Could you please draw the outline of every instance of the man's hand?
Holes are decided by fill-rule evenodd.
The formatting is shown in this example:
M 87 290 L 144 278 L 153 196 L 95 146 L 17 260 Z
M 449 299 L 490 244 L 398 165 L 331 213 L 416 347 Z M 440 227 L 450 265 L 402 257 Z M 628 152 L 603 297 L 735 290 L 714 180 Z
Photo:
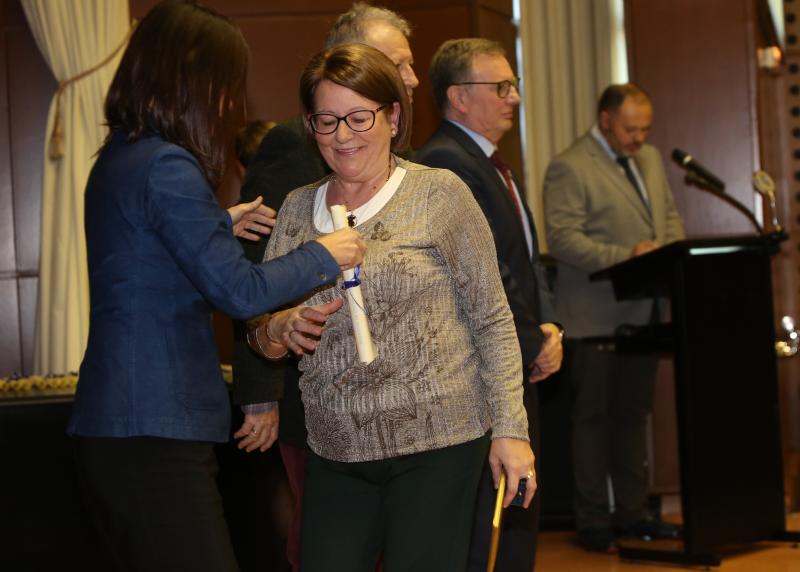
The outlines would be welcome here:
M 278 436 L 279 416 L 278 404 L 276 402 L 274 407 L 268 411 L 257 414 L 246 414 L 242 426 L 233 436 L 241 440 L 238 444 L 238 449 L 245 449 L 248 453 L 258 449 L 264 453 L 276 440 Z
M 658 249 L 659 247 L 658 243 L 650 240 L 646 240 L 640 242 L 635 245 L 632 251 L 632 257 L 634 257 L 642 255 L 652 251 Z
M 276 211 L 273 209 L 262 204 L 263 198 L 259 196 L 252 202 L 236 205 L 228 209 L 233 225 L 233 230 L 234 236 L 249 240 L 256 241 L 260 239 L 262 235 L 269 235 L 276 222 Z
M 503 508 L 508 507 L 516 495 L 520 479 L 528 479 L 523 504 L 523 508 L 528 508 L 537 488 L 534 467 L 534 456 L 529 443 L 523 440 L 511 438 L 497 438 L 492 440 L 489 455 L 489 462 L 492 472 L 495 489 L 499 486 L 501 472 L 505 473 L 507 486 L 503 502 Z
M 540 328 L 544 334 L 544 342 L 539 354 L 531 365 L 532 372 L 528 380 L 531 383 L 536 383 L 548 377 L 559 370 L 561 366 L 563 358 L 563 342 L 560 329 L 554 324 L 550 323 L 540 324 Z

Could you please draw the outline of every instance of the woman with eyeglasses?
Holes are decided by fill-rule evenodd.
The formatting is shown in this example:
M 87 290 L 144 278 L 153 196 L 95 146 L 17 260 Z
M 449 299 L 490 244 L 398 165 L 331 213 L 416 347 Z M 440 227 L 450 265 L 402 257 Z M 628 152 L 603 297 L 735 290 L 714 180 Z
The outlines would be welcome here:
M 301 571 L 372 572 L 381 554 L 385 570 L 444 571 L 465 569 L 477 483 L 490 445 L 509 473 L 528 470 L 534 460 L 527 441 L 527 420 L 522 401 L 520 350 L 501 282 L 490 228 L 466 185 L 449 171 L 429 168 L 399 158 L 393 151 L 406 146 L 411 130 L 411 107 L 402 81 L 393 63 L 378 50 L 359 44 L 348 44 L 323 51 L 312 59 L 302 75 L 300 91 L 308 128 L 333 173 L 316 183 L 294 190 L 283 203 L 265 255 L 272 259 L 333 229 L 329 207 L 345 204 L 351 222 L 369 245 L 358 276 L 377 358 L 366 366 L 358 358 L 351 319 L 342 304 L 347 292 L 341 286 L 320 288 L 303 305 L 251 323 L 252 348 L 268 357 L 278 357 L 290 350 L 300 354 L 301 385 L 310 449 L 305 482 L 301 562 Z

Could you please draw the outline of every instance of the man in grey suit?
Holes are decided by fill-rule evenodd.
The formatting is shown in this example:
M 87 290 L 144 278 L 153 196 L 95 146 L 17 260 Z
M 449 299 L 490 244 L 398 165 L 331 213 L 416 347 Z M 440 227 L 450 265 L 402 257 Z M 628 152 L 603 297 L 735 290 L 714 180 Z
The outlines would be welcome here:
M 678 529 L 652 518 L 647 512 L 646 416 L 651 411 L 657 358 L 649 355 L 622 355 L 606 350 L 590 338 L 611 335 L 622 324 L 645 325 L 658 318 L 656 300 L 616 302 L 610 282 L 589 282 L 589 274 L 684 237 L 683 227 L 670 191 L 659 152 L 645 143 L 652 121 L 653 110 L 649 97 L 635 84 L 608 86 L 599 99 L 597 124 L 549 164 L 544 181 L 544 208 L 547 240 L 550 252 L 557 261 L 556 310 L 571 338 L 567 353 L 575 391 L 573 418 L 573 453 L 575 480 L 575 504 L 579 544 L 592 551 L 617 552 L 616 537 L 623 535 L 652 538 L 677 537 Z M 610 515 L 607 478 L 610 474 L 616 510 Z
M 500 271 L 506 295 L 512 311 L 523 358 L 525 379 L 521 379 L 532 447 L 537 457 L 539 449 L 537 392 L 534 384 L 560 369 L 562 354 L 561 327 L 553 322 L 552 298 L 539 260 L 538 243 L 533 219 L 526 203 L 524 189 L 497 154 L 497 143 L 512 128 L 514 112 L 520 101 L 517 80 L 505 56 L 504 50 L 497 42 L 478 38 L 445 41 L 433 57 L 430 74 L 434 95 L 445 119 L 432 137 L 415 155 L 415 161 L 429 166 L 451 169 L 468 185 L 487 219 L 494 237 Z M 534 565 L 538 524 L 539 502 L 537 495 L 527 511 L 517 508 L 506 511 L 495 570 L 499 572 L 530 572 Z M 494 497 L 492 471 L 487 467 L 481 481 L 476 507 L 469 561 L 469 572 L 484 572 L 487 566 Z

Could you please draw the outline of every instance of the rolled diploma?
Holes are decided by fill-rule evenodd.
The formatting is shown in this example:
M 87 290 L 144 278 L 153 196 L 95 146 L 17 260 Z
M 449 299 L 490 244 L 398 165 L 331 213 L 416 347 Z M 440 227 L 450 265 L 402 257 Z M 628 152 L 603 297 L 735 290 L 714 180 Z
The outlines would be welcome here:
M 348 300 L 348 304 L 353 327 L 356 345 L 360 361 L 365 364 L 369 364 L 375 359 L 376 355 L 366 315 L 363 297 L 359 285 L 345 289 L 345 293 Z M 348 226 L 346 209 L 344 205 L 332 205 L 330 211 L 334 227 L 337 231 Z M 344 280 L 349 281 L 354 279 L 355 273 L 353 269 L 343 271 Z

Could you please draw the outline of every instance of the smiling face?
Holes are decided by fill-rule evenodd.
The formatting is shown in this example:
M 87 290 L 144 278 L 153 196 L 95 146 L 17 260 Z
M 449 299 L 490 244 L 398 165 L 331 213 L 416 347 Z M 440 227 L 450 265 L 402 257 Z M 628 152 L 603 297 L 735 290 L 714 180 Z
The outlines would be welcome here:
M 419 81 L 413 69 L 413 56 L 407 39 L 400 30 L 384 22 L 378 21 L 370 21 L 364 39 L 364 43 L 381 51 L 396 65 L 407 91 L 409 99 L 413 99 L 413 89 L 419 85 Z
M 647 99 L 627 96 L 618 109 L 600 112 L 598 119 L 598 125 L 608 144 L 618 155 L 629 157 L 637 154 L 648 137 L 652 121 L 653 110 L 652 106 Z
M 397 126 L 400 110 L 400 103 L 395 103 L 376 113 L 374 126 L 370 129 L 362 132 L 353 131 L 344 121 L 340 121 L 336 131 L 330 134 L 315 134 L 315 139 L 325 160 L 340 179 L 349 182 L 367 182 L 386 172 L 389 160 L 393 126 Z M 324 78 L 318 85 L 314 94 L 314 113 L 328 113 L 341 117 L 358 110 L 374 110 L 383 104 L 364 97 L 352 90 Z
M 467 127 L 496 143 L 512 128 L 515 109 L 520 104 L 520 96 L 515 88 L 511 88 L 507 96 L 502 98 L 498 96 L 496 85 L 465 85 L 463 86 L 451 86 L 461 91 L 456 95 L 462 108 L 463 116 L 461 120 Z M 516 78 L 507 60 L 502 54 L 477 54 L 472 60 L 472 73 L 467 81 L 484 82 L 498 82 L 506 80 L 514 82 Z

